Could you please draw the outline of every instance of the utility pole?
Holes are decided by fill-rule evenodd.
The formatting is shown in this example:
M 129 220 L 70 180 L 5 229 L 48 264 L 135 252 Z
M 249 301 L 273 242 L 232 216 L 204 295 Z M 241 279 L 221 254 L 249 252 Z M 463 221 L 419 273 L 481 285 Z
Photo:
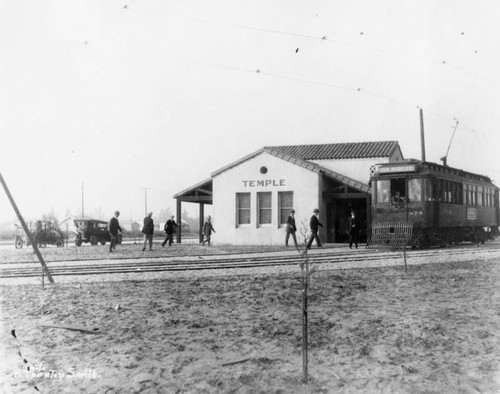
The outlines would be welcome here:
M 424 162 L 426 161 L 425 142 L 424 130 L 424 126 L 423 109 L 419 107 L 420 123 L 421 145 L 421 161 Z
M 83 219 L 84 217 L 84 182 L 81 182 L 81 196 L 82 204 L 81 215 Z

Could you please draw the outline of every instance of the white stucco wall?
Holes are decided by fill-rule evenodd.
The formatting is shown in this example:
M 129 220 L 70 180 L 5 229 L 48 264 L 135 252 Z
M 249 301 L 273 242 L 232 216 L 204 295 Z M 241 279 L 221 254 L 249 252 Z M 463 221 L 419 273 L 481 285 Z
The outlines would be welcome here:
M 213 242 L 233 244 L 284 244 L 285 234 L 285 227 L 279 225 L 278 196 L 278 191 L 293 191 L 293 202 L 298 233 L 298 241 L 302 242 L 300 232 L 303 221 L 307 228 L 313 209 L 318 207 L 320 197 L 318 190 L 320 177 L 315 173 L 264 152 L 234 167 L 214 176 L 213 181 L 213 225 L 217 232 L 213 236 Z M 272 223 L 257 227 L 257 192 L 272 192 Z M 251 198 L 251 223 L 247 225 L 236 226 L 236 193 L 244 193 L 249 191 Z M 260 169 L 264 165 L 269 171 L 265 174 L 261 174 Z M 263 185 L 257 185 L 258 180 L 270 181 Z

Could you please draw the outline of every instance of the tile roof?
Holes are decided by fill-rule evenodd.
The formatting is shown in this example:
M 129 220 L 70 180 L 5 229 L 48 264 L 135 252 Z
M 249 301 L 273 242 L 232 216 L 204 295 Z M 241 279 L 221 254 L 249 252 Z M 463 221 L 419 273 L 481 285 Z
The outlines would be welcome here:
M 270 146 L 264 147 L 252 153 L 217 170 L 211 174 L 211 178 L 205 180 L 197 184 L 174 195 L 174 198 L 179 198 L 195 191 L 197 188 L 211 184 L 213 178 L 221 173 L 230 169 L 264 152 L 265 152 L 317 173 L 322 173 L 329 177 L 334 179 L 362 192 L 370 192 L 370 187 L 366 184 L 311 162 L 309 160 L 355 159 L 366 158 L 378 158 L 391 156 L 396 150 L 400 149 L 397 141 L 380 141 L 376 142 L 340 143 L 307 145 Z
M 317 173 L 321 173 L 361 192 L 370 193 L 370 187 L 366 184 L 319 165 L 305 160 L 282 153 L 274 149 L 274 147 L 268 147 L 263 149 L 264 151 L 274 156 L 290 162 L 301 167 L 305 168 L 309 170 Z
M 398 141 L 379 141 L 377 142 L 338 143 L 330 144 L 300 145 L 284 146 L 275 146 L 265 147 L 280 153 L 306 160 L 320 160 L 365 158 L 388 157 L 392 155 L 399 146 Z

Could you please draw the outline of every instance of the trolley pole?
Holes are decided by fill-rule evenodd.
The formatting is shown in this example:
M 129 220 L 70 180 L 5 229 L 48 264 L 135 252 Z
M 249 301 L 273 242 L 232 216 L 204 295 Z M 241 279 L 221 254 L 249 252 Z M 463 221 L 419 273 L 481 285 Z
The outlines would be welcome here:
M 35 241 L 24 220 L 6 184 L 3 177 L 0 172 L 0 181 L 18 218 L 25 232 L 31 243 L 35 253 L 40 261 L 42 268 L 42 279 L 43 277 L 43 273 L 46 275 L 50 283 L 53 284 L 54 280 L 37 246 Z

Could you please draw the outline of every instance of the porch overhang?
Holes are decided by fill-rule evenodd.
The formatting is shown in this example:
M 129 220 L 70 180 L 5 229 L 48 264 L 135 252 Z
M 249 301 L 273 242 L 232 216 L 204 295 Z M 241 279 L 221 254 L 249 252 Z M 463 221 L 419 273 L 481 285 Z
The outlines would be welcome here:
M 178 222 L 181 223 L 182 206 L 182 202 L 197 203 L 199 204 L 199 241 L 203 242 L 203 234 L 202 230 L 204 221 L 204 205 L 206 204 L 213 205 L 213 178 L 208 178 L 174 195 L 173 198 L 177 200 L 176 214 Z M 181 243 L 181 225 L 177 232 L 177 242 Z

